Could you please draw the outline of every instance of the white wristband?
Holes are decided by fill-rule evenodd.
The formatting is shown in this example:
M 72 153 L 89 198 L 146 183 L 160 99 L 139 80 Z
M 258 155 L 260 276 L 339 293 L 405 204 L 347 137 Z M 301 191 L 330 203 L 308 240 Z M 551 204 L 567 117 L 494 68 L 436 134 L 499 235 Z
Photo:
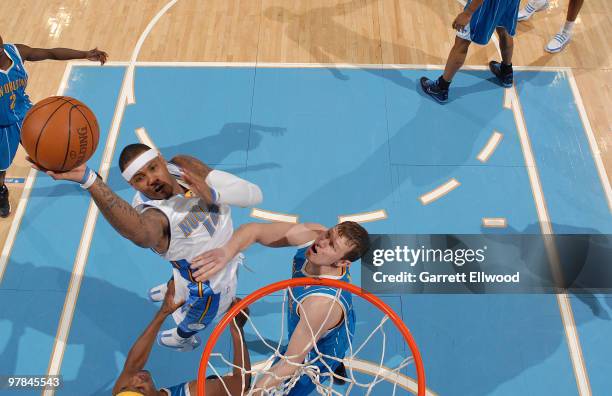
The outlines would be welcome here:
M 85 172 L 89 172 L 85 175 L 85 180 L 84 182 L 80 184 L 81 188 L 86 189 L 90 188 L 93 185 L 97 178 L 97 176 L 96 172 L 89 168 L 87 168 Z

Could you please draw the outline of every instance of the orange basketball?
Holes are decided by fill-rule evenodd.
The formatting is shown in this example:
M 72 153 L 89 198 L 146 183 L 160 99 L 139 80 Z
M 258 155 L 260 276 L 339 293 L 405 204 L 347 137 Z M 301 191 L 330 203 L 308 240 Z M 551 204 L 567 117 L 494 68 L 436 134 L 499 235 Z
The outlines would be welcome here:
M 78 100 L 65 96 L 53 96 L 45 99 L 35 104 L 28 112 L 23 122 L 21 133 L 21 142 L 29 157 L 37 164 L 43 168 L 58 172 L 68 171 L 86 162 L 93 154 L 97 147 L 99 139 L 99 127 L 95 115 L 87 106 Z

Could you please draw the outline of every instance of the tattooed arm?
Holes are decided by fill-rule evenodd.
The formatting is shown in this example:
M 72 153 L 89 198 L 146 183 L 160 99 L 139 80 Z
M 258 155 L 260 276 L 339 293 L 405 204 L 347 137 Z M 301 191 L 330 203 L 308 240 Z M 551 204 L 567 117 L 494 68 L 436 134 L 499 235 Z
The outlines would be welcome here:
M 92 186 L 88 189 L 94 201 L 106 219 L 113 227 L 117 231 L 124 237 L 130 240 L 138 246 L 146 248 L 154 248 L 161 253 L 167 250 L 169 237 L 168 230 L 169 226 L 167 218 L 163 213 L 155 209 L 151 209 L 139 214 L 130 204 L 121 198 L 106 185 L 102 179 L 98 177 Z
M 161 254 L 167 250 L 169 242 L 169 221 L 163 213 L 155 209 L 150 209 L 140 213 L 108 187 L 101 178 L 97 177 L 92 185 L 87 189 L 93 198 L 95 203 L 109 223 L 124 237 L 141 247 L 154 249 Z M 67 180 L 82 183 L 85 176 L 89 170 L 85 164 L 69 171 L 61 173 L 46 171 L 49 176 L 56 180 Z M 42 170 L 37 166 L 32 163 L 35 169 Z

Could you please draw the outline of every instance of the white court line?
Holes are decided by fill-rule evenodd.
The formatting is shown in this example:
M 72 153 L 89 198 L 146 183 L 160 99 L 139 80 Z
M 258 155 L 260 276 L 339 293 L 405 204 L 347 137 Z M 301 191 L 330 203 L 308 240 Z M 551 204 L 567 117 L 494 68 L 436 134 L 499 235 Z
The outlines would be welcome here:
M 14 214 L 8 234 L 0 256 L 0 283 L 2 282 L 5 271 L 16 237 L 18 231 L 20 227 L 31 192 L 38 171 L 32 168 L 31 168 L 26 179 L 24 187 L 16 210 Z M 60 96 L 64 93 L 72 66 L 69 62 L 65 68 L 61 81 L 57 91 L 57 95 Z
M 75 260 L 68 290 L 61 316 L 47 373 L 49 375 L 59 375 L 69 333 L 75 309 L 95 227 L 99 212 L 95 202 L 91 198 L 81 239 Z M 107 179 L 121 123 L 128 101 L 133 100 L 133 76 L 134 68 L 132 63 L 126 71 L 119 96 L 99 171 L 99 175 L 105 180 Z M 179 0 L 172 0 L 163 7 L 149 23 L 141 35 L 132 55 L 132 61 L 135 61 L 144 40 L 161 16 Z M 53 396 L 56 390 L 44 390 L 43 396 Z
M 397 385 L 414 394 L 417 394 L 418 390 L 418 384 L 416 380 L 386 367 L 364 360 L 353 358 L 355 359 L 344 359 L 343 362 L 347 369 L 351 369 L 360 372 L 376 376 L 380 376 L 390 383 L 397 383 Z M 437 396 L 436 393 L 426 388 L 426 396 Z
M 603 189 L 606 196 L 610 212 L 612 212 L 612 189 L 611 184 L 601 157 L 601 153 L 588 118 L 586 110 L 572 70 L 566 71 L 570 85 L 580 116 L 595 163 Z
M 512 100 L 510 99 L 513 97 L 509 94 L 509 90 L 508 89 L 504 89 L 504 95 L 503 104 L 503 108 L 510 110 L 512 110 Z
M 486 228 L 505 228 L 507 227 L 507 223 L 506 218 L 483 218 L 482 221 L 482 226 Z
M 440 70 L 444 69 L 445 65 L 426 64 L 369 64 L 327 63 L 302 63 L 280 62 L 226 62 L 184 61 L 138 61 L 133 63 L 137 67 L 189 67 L 230 68 L 253 67 L 280 68 L 329 68 L 352 69 L 378 69 L 431 70 Z M 567 67 L 533 66 L 513 66 L 513 70 L 526 71 L 540 71 L 561 72 L 572 69 Z M 123 67 L 131 65 L 129 61 L 109 61 L 105 63 L 105 67 Z M 73 66 L 86 67 L 94 67 L 98 65 L 88 61 L 69 61 Z M 489 70 L 489 66 L 479 65 L 464 65 L 461 69 L 470 70 L 480 70 L 485 71 Z
M 423 205 L 427 205 L 432 202 L 442 197 L 462 184 L 452 177 L 450 180 L 438 187 L 431 191 L 427 193 L 422 195 L 419 199 Z
M 348 215 L 338 216 L 338 223 L 341 223 L 345 221 L 351 221 L 359 223 L 371 222 L 385 219 L 388 217 L 385 210 L 377 210 L 375 211 L 367 212 Z
M 551 236 L 545 239 L 545 245 L 549 259 L 553 268 L 553 276 L 558 276 L 558 271 L 561 265 L 554 241 L 554 233 L 547 210 L 541 185 L 522 110 L 515 85 L 510 89 L 505 90 L 504 108 L 507 104 L 508 96 L 510 97 L 511 103 L 528 172 L 542 234 Z M 557 299 L 566 335 L 569 351 L 580 396 L 588 396 L 592 394 L 575 323 L 573 317 L 570 300 L 566 294 L 556 294 Z M 500 55 L 501 51 L 497 37 L 493 36 L 493 41 Z M 526 68 L 512 67 L 516 70 L 530 70 Z M 565 72 L 571 73 L 571 69 L 566 67 Z M 464 5 L 464 0 L 456 0 Z M 598 146 L 591 146 L 592 151 Z
M 286 214 L 275 212 L 268 211 L 256 208 L 253 208 L 250 214 L 251 217 L 269 221 L 275 222 L 296 223 L 297 225 L 299 217 L 295 215 Z
M 507 94 L 511 96 L 512 108 L 531 186 L 542 234 L 546 236 L 544 245 L 551 264 L 551 269 L 556 282 L 562 278 L 559 272 L 561 261 L 554 243 L 554 233 L 547 209 L 539 175 L 526 126 L 522 109 L 515 86 L 512 86 Z M 579 393 L 582 396 L 588 396 L 592 394 L 575 322 L 573 317 L 570 300 L 566 293 L 556 294 L 556 295 L 566 336 L 567 343 Z
M 363 373 L 384 378 L 388 382 L 392 384 L 394 383 L 406 390 L 416 395 L 418 391 L 418 384 L 415 379 L 398 372 L 393 371 L 393 369 L 365 360 L 355 358 L 351 359 L 342 359 L 347 369 L 351 369 Z M 273 361 L 263 360 L 252 365 L 252 370 L 256 372 L 259 371 L 267 371 L 272 365 Z M 426 389 L 426 396 L 438 396 L 437 394 L 429 389 Z
M 494 131 L 485 146 L 478 155 L 477 158 L 481 163 L 486 163 L 503 138 L 503 134 L 496 131 Z
M 150 137 L 147 133 L 145 127 L 136 128 L 135 133 L 141 143 L 146 145 L 153 149 L 157 150 L 157 148 L 154 143 Z

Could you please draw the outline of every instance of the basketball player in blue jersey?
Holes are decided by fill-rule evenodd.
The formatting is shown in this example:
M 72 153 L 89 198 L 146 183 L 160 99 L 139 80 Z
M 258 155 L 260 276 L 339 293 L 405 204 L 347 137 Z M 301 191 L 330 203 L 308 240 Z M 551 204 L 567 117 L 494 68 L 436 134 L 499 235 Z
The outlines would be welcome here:
M 34 48 L 21 44 L 5 44 L 0 35 L 0 217 L 8 217 L 10 213 L 9 191 L 4 183 L 6 171 L 11 165 L 20 142 L 20 134 L 22 122 L 28 110 L 33 106 L 25 91 L 28 79 L 28 75 L 24 67 L 24 61 L 37 61 L 49 59 L 60 60 L 83 59 L 105 63 L 108 55 L 103 51 L 96 49 L 88 51 L 81 51 L 64 48 L 56 48 L 48 49 Z
M 457 32 L 454 45 L 451 50 L 443 74 L 436 80 L 431 80 L 425 77 L 420 78 L 421 89 L 427 94 L 440 103 L 448 102 L 449 87 L 456 73 L 464 64 L 469 47 L 472 42 L 486 46 L 495 30 L 498 35 L 502 59 L 501 63 L 492 60 L 489 64 L 490 71 L 497 77 L 500 84 L 507 88 L 513 85 L 512 57 L 513 53 L 513 37 L 515 33 L 520 0 L 469 0 L 464 9 L 455 19 L 452 26 Z
M 251 390 L 256 394 L 291 381 L 289 395 L 308 395 L 317 387 L 309 377 L 303 374 L 296 382 L 290 380 L 303 363 L 318 367 L 321 384 L 332 376 L 339 380 L 345 377 L 342 361 L 354 334 L 355 318 L 350 293 L 327 287 L 311 286 L 292 288 L 293 297 L 288 305 L 288 321 L 289 341 L 282 359 L 278 360 L 261 378 L 257 378 Z M 192 260 L 195 279 L 202 281 L 211 277 L 218 271 L 222 271 L 230 259 L 256 242 L 269 247 L 297 246 L 298 250 L 293 257 L 292 278 L 308 277 L 337 279 L 350 282 L 349 265 L 363 256 L 370 246 L 368 232 L 356 222 L 343 222 L 329 229 L 317 224 L 294 224 L 278 223 L 268 224 L 252 223 L 241 226 L 224 247 L 206 252 Z M 319 354 L 313 350 L 315 343 Z
M 172 314 L 177 326 L 159 333 L 158 344 L 180 351 L 190 351 L 202 343 L 196 334 L 226 312 L 235 297 L 238 267 L 241 263 L 242 255 L 237 254 L 223 270 L 204 282 L 196 282 L 190 269 L 190 263 L 194 258 L 208 250 L 223 246 L 233 235 L 233 227 L 230 206 L 248 207 L 262 202 L 262 194 L 259 187 L 229 173 L 210 168 L 196 158 L 185 156 L 177 156 L 167 163 L 159 152 L 143 144 L 133 144 L 125 147 L 120 155 L 119 164 L 122 176 L 137 191 L 131 205 L 115 194 L 96 173 L 84 164 L 70 171 L 63 173 L 46 172 L 53 178 L 75 181 L 90 193 L 94 201 L 109 223 L 124 237 L 141 247 L 149 248 L 172 264 L 176 297 L 186 302 Z M 156 296 L 163 300 L 166 288 L 164 283 L 164 290 Z
M 196 396 L 197 379 L 166 388 L 157 389 L 150 372 L 144 369 L 149 357 L 156 335 L 167 316 L 168 316 L 181 307 L 182 301 L 174 303 L 174 282 L 169 282 L 168 289 L 161 307 L 153 319 L 133 345 L 128 354 L 122 370 L 113 388 L 112 394 L 116 396 Z M 227 396 L 223 383 L 226 385 L 231 395 L 238 395 L 242 394 L 243 385 L 247 390 L 250 385 L 250 376 L 247 372 L 251 370 L 249 354 L 244 337 L 243 328 L 247 318 L 241 312 L 229 326 L 232 343 L 233 355 L 232 361 L 233 367 L 232 373 L 224 376 L 220 379 L 216 377 L 206 379 L 205 387 L 208 395 L 217 396 Z M 247 371 L 243 380 L 241 368 Z M 248 310 L 245 314 L 249 314 Z

